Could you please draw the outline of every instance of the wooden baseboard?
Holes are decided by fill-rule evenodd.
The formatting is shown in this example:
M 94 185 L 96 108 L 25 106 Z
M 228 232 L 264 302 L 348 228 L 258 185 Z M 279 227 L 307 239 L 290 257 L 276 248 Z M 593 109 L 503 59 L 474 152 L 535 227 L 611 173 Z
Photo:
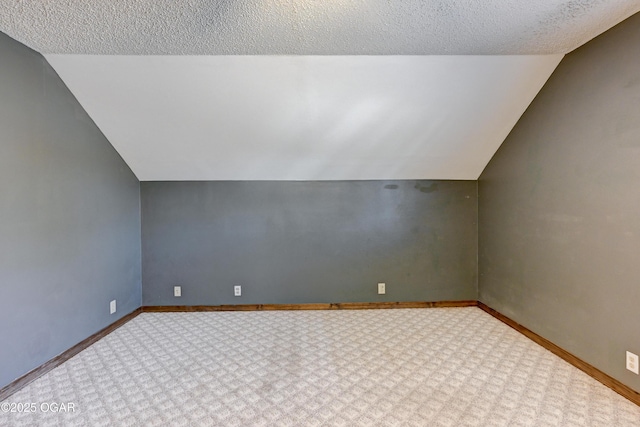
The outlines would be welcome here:
M 464 307 L 476 306 L 524 335 L 637 405 L 640 405 L 640 394 L 634 390 L 525 327 L 481 302 L 472 300 L 464 301 L 406 302 L 337 303 L 299 304 L 273 304 L 198 306 L 144 306 L 137 309 L 67 350 L 54 358 L 0 389 L 0 401 L 5 399 L 34 380 L 58 366 L 143 312 L 188 312 L 211 311 L 262 311 L 285 310 L 350 310 L 373 309 L 416 308 Z
M 142 306 L 142 312 L 195 312 L 218 311 L 265 311 L 288 310 L 347 310 L 380 309 L 415 308 L 463 307 L 477 306 L 477 301 L 473 300 L 466 300 L 464 301 L 411 302 L 373 302 L 351 303 L 321 303 L 299 304 L 255 304 L 233 305 L 213 305 L 185 306 Z
M 640 394 L 634 390 L 612 377 L 572 354 L 550 341 L 527 328 L 483 303 L 478 301 L 477 306 L 497 319 L 521 333 L 527 337 L 585 373 L 634 403 L 640 406 Z
M 131 320 L 142 312 L 142 308 L 138 308 L 94 334 L 65 351 L 59 355 L 32 370 L 26 374 L 0 389 L 0 401 L 4 400 L 25 386 L 63 363 L 116 329 Z
M 285 304 L 228 305 L 210 306 L 145 306 L 138 308 L 115 322 L 94 334 L 57 356 L 0 389 L 0 401 L 4 400 L 31 382 L 55 368 L 143 312 L 187 312 L 210 311 L 262 311 L 285 310 L 336 310 L 409 308 L 460 307 L 477 306 L 477 301 L 468 300 L 463 301 L 415 302 L 389 302 L 355 303 Z

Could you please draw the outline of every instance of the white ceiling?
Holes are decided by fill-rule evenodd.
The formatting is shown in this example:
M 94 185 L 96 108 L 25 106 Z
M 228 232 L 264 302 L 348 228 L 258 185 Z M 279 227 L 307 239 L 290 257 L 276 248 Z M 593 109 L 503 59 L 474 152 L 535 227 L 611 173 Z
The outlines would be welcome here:
M 476 179 L 564 54 L 640 10 L 640 0 L 487 0 L 483 1 L 439 0 L 192 0 L 186 1 L 162 0 L 7 0 L 0 2 L 0 30 L 43 53 L 140 180 L 326 180 L 349 179 Z
M 523 56 L 132 56 L 46 55 L 48 59 L 101 129 L 141 180 L 261 180 L 476 179 L 507 134 L 554 69 L 563 55 Z
M 44 54 L 173 55 L 437 55 L 443 54 L 478 55 L 565 54 L 624 19 L 640 10 L 640 0 L 180 0 L 1 0 L 0 5 L 0 30 Z

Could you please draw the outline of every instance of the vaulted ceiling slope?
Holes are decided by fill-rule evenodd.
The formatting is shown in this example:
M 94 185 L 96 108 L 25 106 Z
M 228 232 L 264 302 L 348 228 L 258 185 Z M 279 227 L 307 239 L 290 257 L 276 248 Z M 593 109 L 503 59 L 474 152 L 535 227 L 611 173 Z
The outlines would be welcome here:
M 9 0 L 0 2 L 0 30 L 44 54 L 93 119 L 141 180 L 325 180 L 348 179 L 476 179 L 561 59 L 563 55 L 640 10 L 640 0 L 500 0 L 474 1 L 438 0 L 188 0 L 45 0 L 39 1 Z

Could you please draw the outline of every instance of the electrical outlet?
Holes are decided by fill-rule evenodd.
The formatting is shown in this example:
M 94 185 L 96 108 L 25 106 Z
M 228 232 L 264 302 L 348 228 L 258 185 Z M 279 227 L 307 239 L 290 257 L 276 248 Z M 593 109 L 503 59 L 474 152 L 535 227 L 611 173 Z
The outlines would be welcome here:
M 637 376 L 639 373 L 639 359 L 638 355 L 635 354 L 628 351 L 626 353 L 626 369 L 636 374 Z
M 174 286 L 174 297 L 181 297 L 181 286 Z
M 114 314 L 116 311 L 116 300 L 112 300 L 110 303 L 110 314 Z
M 241 287 L 240 285 L 236 285 L 235 287 L 234 285 L 234 296 L 238 297 L 241 296 Z
M 384 283 L 378 283 L 378 294 L 385 294 L 386 292 L 386 284 Z

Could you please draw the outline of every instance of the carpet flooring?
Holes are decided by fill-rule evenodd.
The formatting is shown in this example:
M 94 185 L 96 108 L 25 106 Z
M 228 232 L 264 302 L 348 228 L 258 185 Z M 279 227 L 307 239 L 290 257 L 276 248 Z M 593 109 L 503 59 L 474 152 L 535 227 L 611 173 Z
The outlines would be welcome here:
M 640 408 L 476 307 L 462 308 L 405 309 L 385 310 L 162 313 L 144 313 L 0 403 L 0 426 L 603 426 L 640 426 Z M 22 404 L 22 412 L 6 412 L 7 404 L 17 409 Z

